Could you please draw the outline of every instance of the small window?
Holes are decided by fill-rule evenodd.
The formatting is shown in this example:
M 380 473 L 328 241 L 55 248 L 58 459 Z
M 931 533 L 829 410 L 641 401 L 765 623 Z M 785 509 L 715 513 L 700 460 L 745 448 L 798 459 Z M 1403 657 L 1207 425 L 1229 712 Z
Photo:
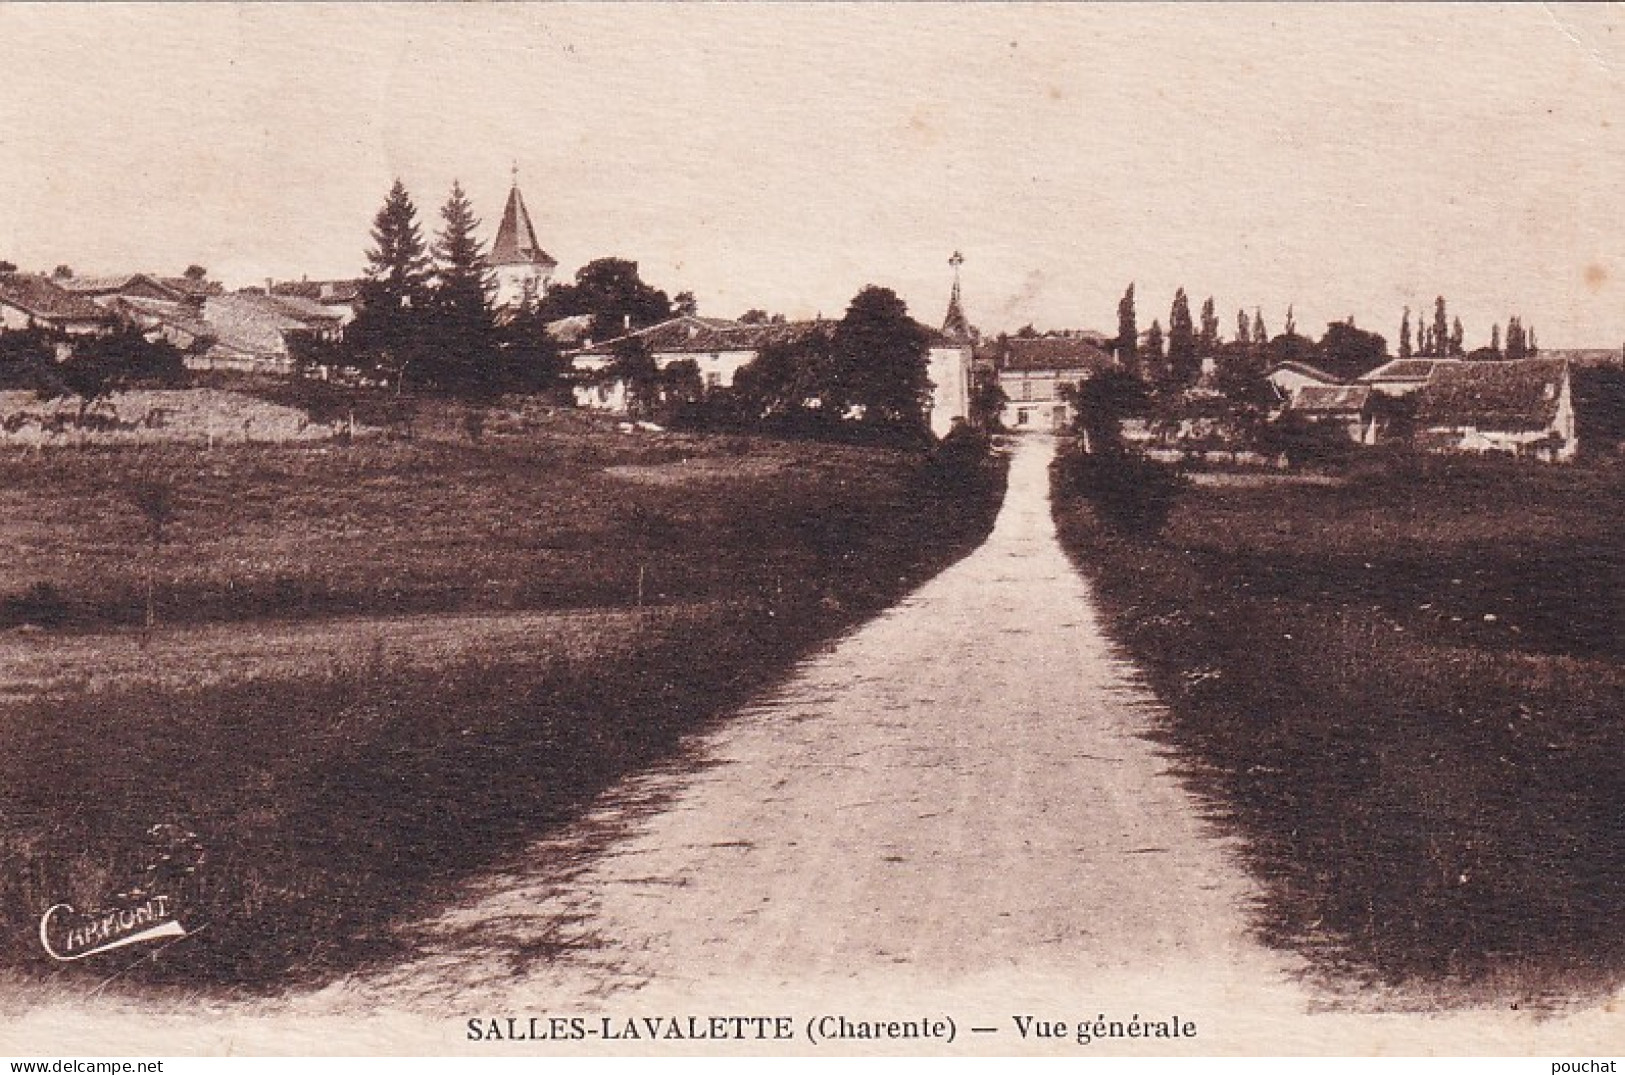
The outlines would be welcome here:
M 1026 425 L 1029 421 L 1029 410 L 1026 408 L 1021 408 L 1017 410 L 1016 425 Z

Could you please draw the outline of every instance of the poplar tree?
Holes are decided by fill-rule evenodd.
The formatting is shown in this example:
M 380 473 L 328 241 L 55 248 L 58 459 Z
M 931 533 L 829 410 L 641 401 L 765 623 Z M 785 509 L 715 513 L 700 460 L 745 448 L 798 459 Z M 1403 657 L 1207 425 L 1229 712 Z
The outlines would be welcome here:
M 1237 309 L 1237 319 L 1236 342 L 1244 347 L 1248 346 L 1252 343 L 1249 320 L 1244 309 Z
M 1211 355 L 1217 348 L 1219 341 L 1219 321 L 1215 311 L 1214 299 L 1210 296 L 1204 301 L 1201 311 L 1200 345 L 1203 355 Z
M 1450 340 L 1450 356 L 1459 357 L 1464 354 L 1464 333 L 1462 324 L 1458 316 L 1453 322 Z
M 1176 291 L 1170 313 L 1170 323 L 1168 331 L 1168 374 L 1170 379 L 1179 384 L 1188 384 L 1194 381 L 1199 371 L 1193 323 L 1186 292 L 1181 288 Z
M 1446 356 L 1450 330 L 1445 299 L 1439 295 L 1436 299 L 1434 318 L 1431 335 L 1430 354 L 1437 358 Z
M 1118 305 L 1118 315 L 1119 327 L 1117 343 L 1118 358 L 1124 367 L 1138 373 L 1138 335 L 1134 294 L 1135 286 L 1131 281 Z
M 1269 344 L 1269 338 L 1266 327 L 1262 319 L 1261 308 L 1255 308 L 1252 333 L 1252 345 L 1261 351 Z
M 1409 358 L 1413 356 L 1411 323 L 1410 318 L 1410 309 L 1406 305 L 1402 318 L 1398 353 L 1400 358 Z

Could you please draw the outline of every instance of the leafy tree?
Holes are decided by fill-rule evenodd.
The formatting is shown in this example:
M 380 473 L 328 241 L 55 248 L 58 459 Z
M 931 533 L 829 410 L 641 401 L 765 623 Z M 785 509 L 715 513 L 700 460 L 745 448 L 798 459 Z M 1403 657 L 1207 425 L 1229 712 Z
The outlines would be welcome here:
M 8 260 L 0 260 L 0 275 L 8 275 L 17 272 L 18 266 L 14 263 Z
M 204 266 L 194 263 L 187 266 L 183 274 L 185 279 L 192 281 L 203 281 L 208 276 L 208 271 Z
M 1221 345 L 1216 356 L 1215 389 L 1237 409 L 1249 408 L 1263 410 L 1276 402 L 1275 390 L 1266 377 L 1268 369 L 1263 354 L 1248 342 L 1237 341 Z
M 748 420 L 778 426 L 792 425 L 810 420 L 816 415 L 825 418 L 838 418 L 840 413 L 826 414 L 822 409 L 827 390 L 834 380 L 834 360 L 829 334 L 815 331 L 795 340 L 773 342 L 763 347 L 754 360 L 736 373 L 732 390 L 741 412 Z
M 74 272 L 70 266 L 66 264 L 59 264 L 53 269 L 52 276 L 55 279 L 65 280 L 74 278 Z
M 1386 341 L 1381 335 L 1361 330 L 1348 322 L 1335 322 L 1330 324 L 1319 343 L 1315 346 L 1313 358 L 1319 366 L 1340 379 L 1351 380 L 1381 365 L 1387 360 Z
M 996 370 L 983 367 L 973 371 L 968 409 L 970 422 L 973 427 L 984 430 L 997 431 L 1002 428 L 1002 413 L 1009 399 L 1002 387 Z
M 422 328 L 429 297 L 430 263 L 417 219 L 417 211 L 402 181 L 396 179 L 375 218 L 371 235 L 374 245 L 367 252 L 368 266 L 360 286 L 361 308 L 346 334 L 346 340 L 368 364 L 393 373 L 399 389 L 409 367 L 420 357 Z
M 1134 293 L 1134 284 L 1131 281 L 1118 305 L 1118 335 L 1115 343 L 1116 357 L 1123 367 L 1132 371 L 1138 371 L 1138 344 L 1139 336 L 1136 317 Z
M 770 323 L 768 312 L 759 308 L 752 308 L 739 316 L 738 323 L 749 325 L 762 325 Z
M 1413 353 L 1410 314 L 1410 308 L 1406 306 L 1403 313 L 1400 336 L 1399 353 L 1399 358 L 1411 358 Z
M 1118 368 L 1101 370 L 1075 387 L 1064 388 L 1063 393 L 1073 404 L 1076 414 L 1076 428 L 1085 436 L 1089 452 L 1097 454 L 1120 454 L 1127 450 L 1122 435 L 1122 423 L 1126 419 L 1151 413 L 1151 399 L 1146 384 L 1129 371 Z
M 1168 336 L 1167 378 L 1176 385 L 1188 385 L 1194 382 L 1200 372 L 1199 357 L 1196 352 L 1196 343 L 1189 303 L 1184 288 L 1179 288 L 1171 306 Z
M 861 407 L 863 424 L 915 439 L 929 437 L 930 384 L 927 365 L 928 337 L 926 330 L 908 316 L 906 304 L 892 290 L 870 285 L 857 294 L 833 332 L 832 347 L 836 368 L 836 403 L 844 404 L 837 413 L 844 414 L 849 406 Z
M 661 399 L 662 376 L 644 339 L 634 336 L 628 336 L 617 341 L 612 348 L 612 358 L 603 375 L 609 379 L 622 382 L 626 393 L 628 414 L 635 419 L 649 419 Z
M 610 339 L 673 317 L 673 306 L 666 293 L 647 284 L 639 277 L 637 262 L 612 257 L 594 260 L 578 270 L 573 284 L 559 285 L 549 289 L 540 302 L 545 319 L 551 321 L 570 316 L 588 315 L 592 317 L 591 336 L 596 339 Z
M 697 299 L 692 291 L 685 290 L 677 294 L 672 300 L 672 310 L 674 314 L 692 316 L 698 313 Z

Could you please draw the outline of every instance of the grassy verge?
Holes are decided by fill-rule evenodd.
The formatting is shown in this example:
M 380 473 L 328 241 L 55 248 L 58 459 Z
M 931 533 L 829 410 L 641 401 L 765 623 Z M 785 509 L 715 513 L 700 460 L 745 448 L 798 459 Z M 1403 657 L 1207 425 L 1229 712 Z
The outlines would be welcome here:
M 1263 917 L 1270 940 L 1306 952 L 1331 981 L 1388 984 L 1407 994 L 1527 1000 L 1612 990 L 1625 980 L 1625 659 L 1625 540 L 1613 516 L 1625 490 L 1625 472 L 1615 463 L 1586 468 L 1543 468 L 1474 461 L 1399 461 L 1326 486 L 1289 482 L 1187 488 L 1161 538 L 1130 540 L 1100 523 L 1074 491 L 1058 488 L 1057 517 L 1067 548 L 1095 579 L 1115 635 L 1145 669 L 1168 711 L 1166 735 L 1186 762 L 1190 782 L 1244 839 L 1248 863 L 1268 894 Z
M 3 577 L 15 593 L 48 581 L 61 614 L 55 626 L 0 638 L 22 672 L 0 701 L 8 748 L 0 758 L 0 960 L 27 973 L 82 975 L 254 990 L 322 980 L 396 951 L 396 922 L 440 906 L 471 873 L 517 852 L 624 775 L 673 753 L 681 740 L 781 674 L 809 648 L 879 609 L 974 546 L 989 529 L 1003 483 L 994 467 L 968 482 L 947 482 L 918 455 L 732 438 L 626 436 L 537 419 L 497 422 L 479 435 L 367 440 L 324 450 L 274 447 L 106 449 L 0 457 L 16 556 Z M 36 937 L 39 913 L 59 899 L 94 907 L 142 872 L 155 824 L 193 831 L 203 860 L 171 883 L 197 933 L 163 952 L 136 949 L 64 968 L 46 961 Z M 154 551 L 121 496 L 133 474 L 170 481 L 175 508 L 164 543 Z M 143 567 L 130 548 L 152 557 L 160 627 L 150 635 L 135 626 Z M 43 651 L 56 641 L 72 674 L 50 675 Z

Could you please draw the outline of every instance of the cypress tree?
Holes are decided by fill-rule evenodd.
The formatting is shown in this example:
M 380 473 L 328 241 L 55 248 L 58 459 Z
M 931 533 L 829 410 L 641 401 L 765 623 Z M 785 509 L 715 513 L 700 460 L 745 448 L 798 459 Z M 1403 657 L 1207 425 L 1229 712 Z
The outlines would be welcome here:
M 1413 355 L 1411 324 L 1409 307 L 1405 306 L 1402 318 L 1399 345 L 1399 358 L 1409 358 Z

